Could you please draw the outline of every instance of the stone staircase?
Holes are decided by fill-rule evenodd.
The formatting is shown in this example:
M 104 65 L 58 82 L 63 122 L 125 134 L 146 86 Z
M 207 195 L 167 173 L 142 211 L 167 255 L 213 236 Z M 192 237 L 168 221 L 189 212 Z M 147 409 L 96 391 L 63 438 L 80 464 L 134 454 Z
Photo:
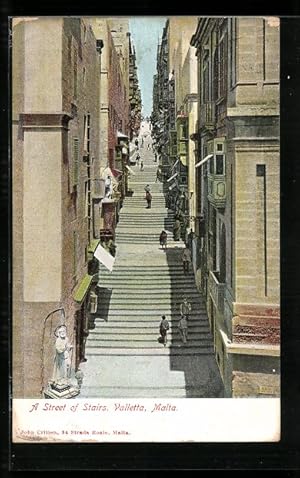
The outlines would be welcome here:
M 86 354 L 87 362 L 80 365 L 84 375 L 80 397 L 107 397 L 112 398 L 149 397 L 203 397 L 220 396 L 222 386 L 214 356 L 212 339 L 203 301 L 196 287 L 192 270 L 188 275 L 184 275 L 181 260 L 183 241 L 173 241 L 172 231 L 174 216 L 172 211 L 166 209 L 162 183 L 155 182 L 157 163 L 153 163 L 153 153 L 145 148 L 139 152 L 144 161 L 144 171 L 140 171 L 138 165 L 130 167 L 136 172 L 130 179 L 130 188 L 134 191 L 132 196 L 125 199 L 117 228 L 116 239 L 117 251 L 114 269 L 112 274 L 101 265 L 100 270 L 98 288 L 99 292 L 97 313 L 91 322 L 89 334 L 86 344 Z M 179 306 L 183 299 L 183 295 L 187 296 L 192 306 L 188 327 L 188 343 L 183 345 L 178 330 Z M 164 313 L 170 324 L 166 348 L 158 341 L 160 319 Z M 144 186 L 150 184 L 152 196 L 152 209 L 146 209 Z M 159 235 L 163 228 L 168 234 L 168 247 L 166 251 L 161 249 L 159 242 Z

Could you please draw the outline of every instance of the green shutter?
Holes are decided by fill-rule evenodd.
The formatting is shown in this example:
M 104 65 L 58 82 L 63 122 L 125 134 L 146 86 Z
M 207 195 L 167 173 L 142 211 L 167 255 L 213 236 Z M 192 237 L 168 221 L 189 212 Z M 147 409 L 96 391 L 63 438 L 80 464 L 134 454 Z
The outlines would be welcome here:
M 77 185 L 78 181 L 79 167 L 79 139 L 77 138 L 73 138 L 73 184 L 76 185 Z

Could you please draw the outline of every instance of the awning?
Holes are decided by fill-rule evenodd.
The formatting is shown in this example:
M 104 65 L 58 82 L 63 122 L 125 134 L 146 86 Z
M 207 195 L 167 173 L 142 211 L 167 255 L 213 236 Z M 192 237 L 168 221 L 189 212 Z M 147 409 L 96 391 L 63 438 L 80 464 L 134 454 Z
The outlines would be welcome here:
M 94 253 L 94 252 L 100 241 L 100 239 L 93 239 L 89 244 L 87 250 L 90 253 Z
M 117 137 L 120 138 L 127 138 L 129 137 L 121 132 L 117 131 Z
M 114 177 L 116 178 L 120 176 L 123 172 L 120 170 L 113 168 L 111 170 Z
M 177 159 L 173 166 L 172 165 L 171 172 L 173 170 L 178 163 L 179 161 L 179 159 Z
M 174 183 L 168 188 L 170 191 L 174 189 L 177 185 L 176 181 L 175 183 Z
M 131 174 L 135 175 L 136 174 L 127 164 L 126 167 L 130 173 Z
M 88 291 L 92 281 L 93 277 L 92 275 L 86 274 L 75 291 L 74 290 L 73 296 L 74 300 L 79 303 L 82 303 Z
M 112 272 L 115 259 L 110 253 L 99 244 L 94 254 L 94 257 L 100 262 L 111 272 Z
M 174 179 L 174 178 L 178 176 L 178 172 L 177 172 L 166 181 L 169 182 Z
M 202 165 L 206 162 L 213 157 L 213 154 L 210 154 L 208 155 L 203 159 L 196 164 L 195 167 L 196 168 L 200 167 Z

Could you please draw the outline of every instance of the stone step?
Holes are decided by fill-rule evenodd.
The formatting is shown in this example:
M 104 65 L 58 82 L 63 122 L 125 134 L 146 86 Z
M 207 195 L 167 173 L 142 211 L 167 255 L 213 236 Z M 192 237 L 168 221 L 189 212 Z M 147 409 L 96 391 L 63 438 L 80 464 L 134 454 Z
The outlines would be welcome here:
M 146 221 L 142 221 L 138 222 L 133 220 L 131 221 L 121 219 L 118 225 L 117 229 L 117 233 L 120 231 L 124 232 L 125 231 L 131 232 L 135 232 L 141 228 L 145 229 L 148 231 L 153 231 L 153 233 L 160 234 L 163 229 L 167 229 L 169 232 L 168 237 L 170 233 L 173 233 L 173 221 L 167 221 L 162 219 L 158 219 Z
M 118 306 L 126 308 L 127 306 L 138 307 L 142 309 L 150 306 L 157 309 L 163 305 L 164 306 L 172 307 L 180 305 L 182 301 L 182 297 L 171 297 L 173 298 L 165 297 L 147 298 L 146 296 L 142 297 L 133 297 L 133 296 L 125 298 L 124 296 L 117 296 L 99 295 L 99 301 L 103 307 L 109 304 L 110 308 Z M 202 298 L 197 297 L 193 297 L 188 299 L 192 306 L 192 310 L 202 308 L 204 307 Z
M 146 290 L 142 291 L 136 290 L 130 290 L 125 292 L 119 290 L 110 292 L 112 291 L 106 289 L 106 292 L 101 291 L 98 295 L 99 299 L 104 299 L 111 298 L 111 300 L 120 300 L 131 301 L 132 299 L 137 300 L 142 300 L 142 301 L 146 300 L 154 301 L 159 300 L 162 296 L 162 291 L 158 291 L 155 293 L 150 293 Z M 189 301 L 192 303 L 203 301 L 203 299 L 196 290 L 192 292 L 187 295 Z M 177 301 L 181 301 L 182 297 L 178 294 L 173 294 L 169 296 L 164 300 Z
M 167 213 L 167 209 L 164 204 L 160 204 L 153 202 L 152 201 L 151 208 L 151 213 L 147 208 L 147 203 L 145 200 L 138 203 L 129 205 L 125 203 L 122 209 L 129 211 L 138 212 L 141 214 L 144 210 L 147 210 L 147 213 L 150 217 L 152 213 L 152 208 L 154 212 L 156 212 Z
M 173 264 L 151 264 L 147 265 L 147 274 L 149 270 L 150 271 L 159 271 L 157 272 L 166 271 L 173 271 L 180 270 L 182 269 L 182 265 L 177 262 Z M 144 264 L 137 264 L 131 265 L 116 263 L 114 267 L 114 271 L 123 271 L 136 272 L 140 271 L 141 273 L 145 273 L 145 268 Z M 107 271 L 107 270 L 101 263 L 100 265 L 100 269 Z
M 157 339 L 159 335 L 158 327 L 157 330 L 149 331 L 146 333 L 143 332 L 137 333 L 120 332 L 114 333 L 107 330 L 101 332 L 93 333 L 93 329 L 89 333 L 89 343 L 91 346 L 91 341 L 100 341 L 109 342 L 113 341 L 120 342 L 126 341 L 139 342 L 143 342 L 156 343 Z M 190 330 L 188 330 L 188 338 L 189 342 L 207 340 L 211 340 L 211 336 L 210 332 L 202 333 L 197 332 L 193 332 Z M 175 329 L 173 331 L 168 333 L 168 340 L 172 342 L 180 340 L 180 335 L 179 330 Z
M 90 333 L 105 334 L 110 333 L 114 334 L 123 333 L 134 333 L 134 334 L 139 332 L 144 333 L 156 333 L 159 328 L 160 319 L 151 321 L 144 322 L 141 324 L 137 322 L 113 321 L 109 320 L 108 322 L 102 320 L 96 319 L 93 328 L 90 329 Z M 196 323 L 195 321 L 192 323 L 188 322 L 188 329 L 190 333 L 210 333 L 209 325 L 202 322 Z M 170 333 L 178 330 L 178 324 L 173 321 L 169 321 L 170 329 L 169 328 Z
M 135 317 L 141 321 L 143 316 L 145 321 L 149 317 L 161 317 L 161 315 L 166 315 L 168 320 L 171 316 L 173 320 L 179 320 L 180 314 L 177 308 L 172 308 L 163 306 L 158 309 L 150 309 L 146 306 L 143 310 L 140 306 L 138 309 L 133 310 L 131 306 L 127 307 L 123 306 L 123 308 L 110 306 L 109 311 L 109 320 L 114 317 L 126 317 L 126 321 L 130 317 L 134 318 Z M 189 320 L 200 320 L 200 317 L 206 317 L 206 311 L 204 307 L 203 308 L 191 311 L 189 315 Z M 97 310 L 95 316 L 100 318 L 102 315 L 107 316 L 107 308 L 101 308 L 101 305 Z
M 136 339 L 134 340 L 130 338 L 128 340 L 116 339 L 111 339 L 111 340 L 102 338 L 97 340 L 93 337 L 90 337 L 88 344 L 86 347 L 86 351 L 92 348 L 112 348 L 131 349 L 135 350 L 140 348 L 147 349 L 157 349 L 158 345 L 162 345 L 158 342 L 159 334 L 157 334 L 156 338 L 150 340 Z M 192 347 L 201 349 L 202 347 L 206 347 L 211 344 L 211 337 L 210 336 L 206 337 L 202 337 L 201 340 L 194 340 L 191 338 L 189 338 L 184 346 L 190 348 Z M 168 337 L 168 340 L 166 346 L 170 348 L 175 347 L 180 347 L 183 343 L 179 338 L 171 337 L 173 338 Z
M 117 245 L 119 245 L 123 243 L 126 244 L 156 244 L 159 249 L 160 245 L 157 238 L 156 234 L 154 238 L 150 237 L 148 238 L 142 235 L 137 234 L 123 235 L 122 236 L 122 233 L 116 235 L 116 241 Z M 172 237 L 168 241 L 167 247 L 169 247 L 179 241 L 175 241 Z
M 168 214 L 167 215 L 166 217 L 170 217 L 170 218 L 174 217 L 174 211 L 171 210 L 166 208 L 165 211 L 161 212 L 154 211 L 152 215 L 151 213 L 151 217 L 156 217 L 161 216 L 165 217 L 164 214 Z M 124 205 L 120 212 L 120 216 L 125 216 L 137 218 L 141 218 L 140 214 L 134 211 L 128 211 L 124 210 Z
M 138 270 L 133 268 L 115 269 L 111 272 L 107 270 L 107 273 L 104 273 L 104 269 L 101 270 L 101 274 L 109 276 L 117 276 L 124 277 L 131 276 L 133 273 L 137 277 L 151 277 L 158 278 L 163 277 L 178 278 L 186 278 L 183 271 L 183 267 L 181 264 L 177 268 L 173 267 L 172 269 L 164 268 L 151 269 L 147 266 L 144 267 L 144 269 L 140 269 Z M 191 272 L 188 274 L 191 275 Z
M 111 356 L 115 355 L 120 356 L 132 355 L 137 356 L 162 356 L 169 355 L 173 356 L 177 355 L 179 356 L 188 355 L 192 356 L 201 355 L 214 355 L 213 347 L 203 343 L 203 346 L 194 347 L 183 344 L 176 346 L 164 346 L 160 344 L 160 347 L 146 348 L 141 347 L 133 349 L 131 348 L 113 347 L 109 348 L 103 347 L 86 347 L 86 357 L 93 356 Z
M 123 282 L 126 281 L 132 283 L 136 283 L 142 286 L 141 281 L 147 285 L 151 284 L 155 285 L 155 281 L 153 277 L 145 275 L 141 278 L 132 274 L 133 275 L 117 276 L 112 275 L 110 276 L 108 275 L 100 277 L 101 283 L 105 282 L 110 282 L 112 281 L 117 283 L 121 281 Z M 178 277 L 163 276 L 159 278 L 160 284 L 176 286 L 181 286 L 186 284 L 190 285 L 194 285 L 194 276 L 191 274 L 182 277 L 178 276 Z
M 145 194 L 137 196 L 134 195 L 126 199 L 126 206 L 130 206 L 135 204 L 139 204 L 144 201 L 145 201 Z M 158 193 L 157 194 L 156 196 L 154 193 L 151 193 L 152 197 L 152 203 L 155 199 L 155 203 L 165 205 L 165 198 L 160 196 L 162 195 Z
M 166 286 L 166 282 L 170 282 L 171 285 L 175 284 L 181 285 L 183 281 L 188 283 L 192 287 L 195 283 L 193 270 L 190 266 L 188 274 L 177 272 L 177 271 L 170 274 L 164 272 L 160 275 L 155 272 L 147 274 L 147 266 L 145 266 L 145 272 L 144 274 L 132 272 L 127 273 L 113 270 L 111 273 L 105 273 L 101 271 L 98 276 L 99 277 L 99 281 L 104 280 L 124 280 L 124 286 L 126 286 L 126 280 L 136 280 L 141 286 L 145 279 L 146 284 L 150 284 L 149 280 L 155 284 L 156 281 L 164 281 Z
M 151 315 L 147 314 L 129 314 L 127 310 L 126 314 L 122 313 L 121 314 L 117 313 L 111 314 L 108 319 L 101 317 L 97 314 L 95 314 L 95 318 L 93 319 L 95 326 L 99 325 L 99 327 L 103 325 L 108 326 L 110 324 L 113 326 L 117 324 L 126 324 L 126 327 L 150 327 L 157 326 L 160 322 L 161 318 L 161 314 L 157 312 Z M 209 326 L 206 312 L 200 312 L 197 314 L 190 314 L 188 321 L 188 327 L 202 327 L 205 325 Z M 171 327 L 177 326 L 178 322 L 181 317 L 179 313 L 173 313 L 166 316 Z

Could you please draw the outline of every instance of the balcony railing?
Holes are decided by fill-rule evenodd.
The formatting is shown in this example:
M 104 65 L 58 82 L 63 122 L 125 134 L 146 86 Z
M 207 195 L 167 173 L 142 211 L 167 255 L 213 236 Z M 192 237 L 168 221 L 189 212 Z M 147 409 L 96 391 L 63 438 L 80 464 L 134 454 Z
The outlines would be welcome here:
M 215 124 L 215 103 L 211 101 L 201 104 L 200 109 L 200 127 L 213 128 L 214 128 Z
M 220 313 L 224 314 L 224 300 L 225 290 L 226 284 L 218 281 L 218 272 L 214 271 L 209 271 L 209 281 L 208 281 L 210 296 L 211 294 L 212 299 Z

